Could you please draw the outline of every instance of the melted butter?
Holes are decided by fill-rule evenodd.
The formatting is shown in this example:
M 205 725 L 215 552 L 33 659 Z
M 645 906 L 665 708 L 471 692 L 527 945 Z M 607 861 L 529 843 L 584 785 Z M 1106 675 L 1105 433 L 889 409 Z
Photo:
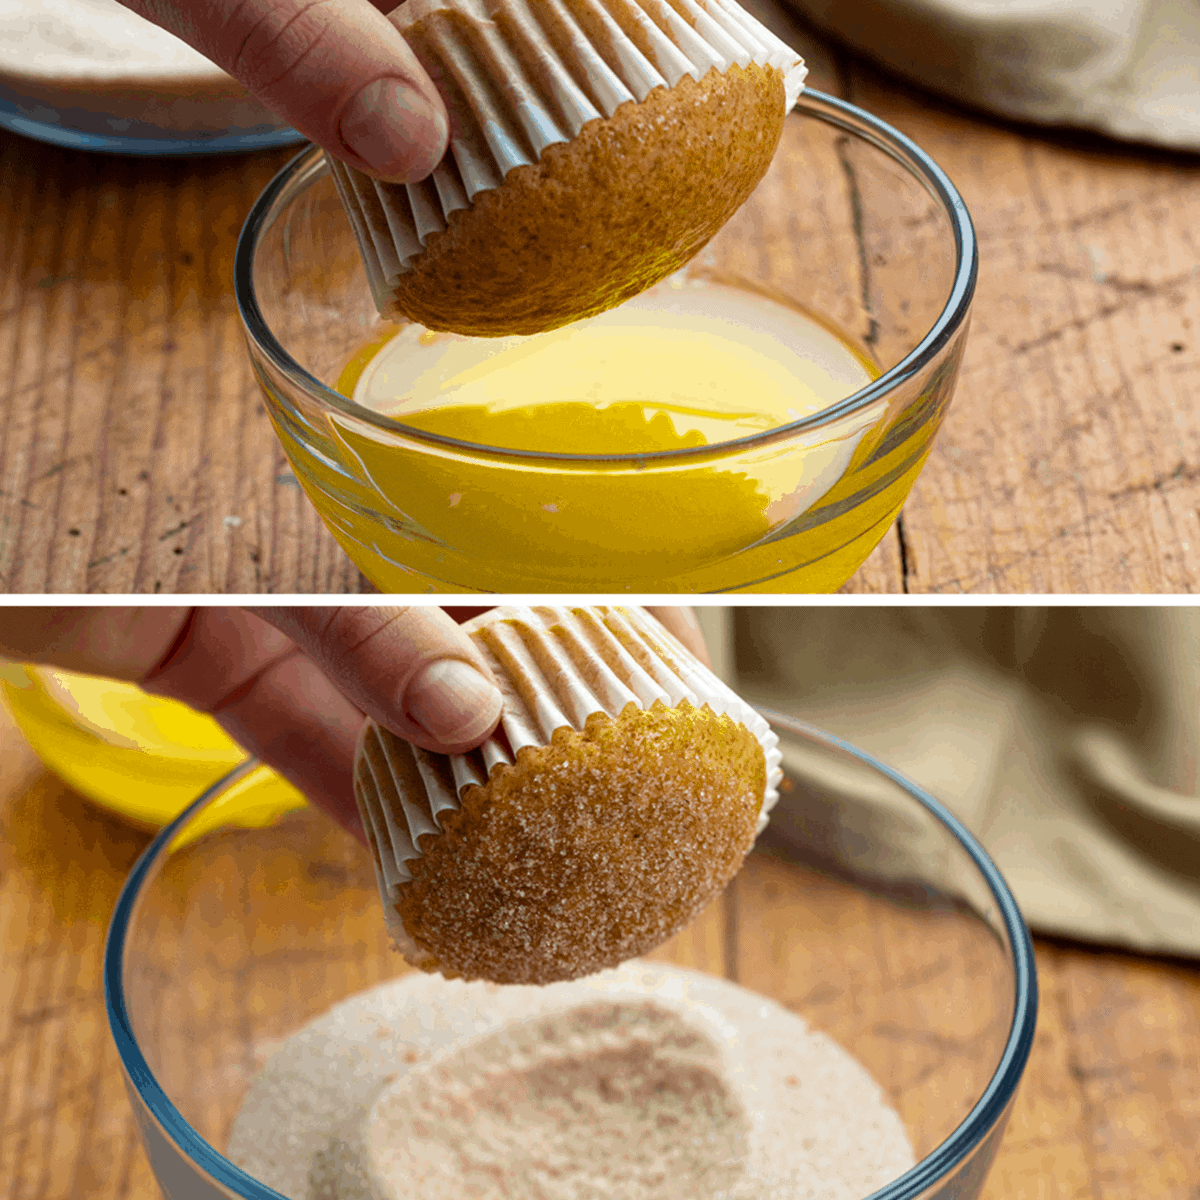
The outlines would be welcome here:
M 339 378 L 339 390 L 363 406 L 424 431 L 488 446 L 566 454 L 620 455 L 719 445 L 817 414 L 869 383 L 879 372 L 830 326 L 799 309 L 724 284 L 673 281 L 598 317 L 531 338 L 473 339 L 408 325 L 355 354 Z M 410 571 L 486 591 L 667 590 L 683 573 L 707 570 L 781 530 L 836 485 L 850 462 L 864 427 L 819 431 L 756 447 L 676 462 L 582 466 L 505 461 L 427 447 L 336 417 L 331 427 L 361 476 L 396 512 L 397 528 L 349 528 L 342 515 L 340 537 L 353 556 L 362 545 L 373 549 L 359 564 L 383 590 L 413 590 Z M 372 573 L 382 554 L 400 569 Z
M 576 454 L 643 453 L 714 444 L 754 435 L 818 412 L 869 383 L 875 375 L 868 362 L 826 326 L 795 309 L 734 288 L 712 284 L 690 284 L 658 290 L 593 319 L 534 337 L 483 339 L 433 333 L 413 324 L 354 358 L 339 381 L 339 390 L 364 406 L 421 430 L 502 448 Z

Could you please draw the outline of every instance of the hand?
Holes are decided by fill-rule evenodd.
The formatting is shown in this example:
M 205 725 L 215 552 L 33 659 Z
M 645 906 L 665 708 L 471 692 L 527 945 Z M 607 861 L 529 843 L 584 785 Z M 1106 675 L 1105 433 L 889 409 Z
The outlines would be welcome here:
M 502 700 L 485 662 L 457 623 L 484 609 L 443 609 L 432 607 L 326 606 L 285 608 L 199 607 L 7 608 L 0 634 L 0 655 L 139 683 L 150 692 L 181 700 L 212 715 L 241 744 L 297 786 L 315 804 L 361 840 L 363 835 L 351 784 L 355 744 L 365 714 L 414 743 L 441 753 L 461 752 L 481 744 L 499 723 Z M 688 647 L 706 659 L 698 627 L 689 609 L 651 609 Z
M 395 0 L 381 0 L 378 8 L 369 0 L 120 0 L 127 7 L 184 40 L 230 74 L 283 119 L 338 158 L 381 179 L 410 183 L 428 177 L 446 152 L 449 125 L 442 99 L 400 33 L 380 10 L 395 7 Z

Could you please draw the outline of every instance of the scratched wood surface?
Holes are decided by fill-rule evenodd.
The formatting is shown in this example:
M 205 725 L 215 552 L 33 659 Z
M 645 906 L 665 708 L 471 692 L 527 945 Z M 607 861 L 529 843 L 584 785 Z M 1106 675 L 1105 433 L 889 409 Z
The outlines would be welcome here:
M 10 1200 L 156 1200 L 158 1192 L 139 1143 L 104 1012 L 100 971 L 104 934 L 121 882 L 148 839 L 46 775 L 0 705 L 0 1195 Z M 146 1022 L 158 1030 L 163 1078 L 208 1137 L 220 1144 L 247 1082 L 278 1038 L 325 1006 L 325 997 L 360 988 L 397 970 L 386 952 L 369 867 L 352 840 L 300 814 L 272 830 L 249 834 L 219 860 L 181 853 L 149 911 L 157 923 L 144 960 L 153 984 L 142 991 Z M 664 952 L 676 962 L 734 977 L 782 1000 L 857 1053 L 881 1077 L 921 1151 L 979 1081 L 972 1039 L 994 1035 L 998 1005 L 983 984 L 993 952 L 952 913 L 929 918 L 848 890 L 770 856 L 756 856 L 728 893 Z M 987 1200 L 1195 1200 L 1200 1164 L 1200 966 L 1038 940 L 1042 1002 L 1036 1042 L 1007 1133 L 984 1194 Z M 259 922 L 254 955 L 247 955 L 243 928 L 227 920 L 231 899 L 245 895 Z M 330 944 L 323 917 L 335 900 L 340 907 L 339 936 Z M 172 967 L 175 952 L 193 964 L 183 987 Z M 272 929 L 294 947 L 286 952 L 269 943 Z M 956 1069 L 931 1074 L 946 1055 Z
M 813 85 L 860 103 L 916 139 L 949 171 L 971 208 L 981 241 L 982 271 L 961 386 L 944 431 L 897 527 L 846 589 L 858 592 L 1191 592 L 1200 584 L 1200 421 L 1192 404 L 1200 361 L 1200 278 L 1194 232 L 1200 211 L 1200 160 L 1015 126 L 954 109 L 853 58 L 763 0 L 755 6 L 810 59 Z M 0 589 L 15 592 L 350 592 L 370 590 L 315 517 L 271 434 L 247 366 L 230 285 L 235 236 L 254 197 L 289 154 L 152 162 L 74 154 L 0 132 Z

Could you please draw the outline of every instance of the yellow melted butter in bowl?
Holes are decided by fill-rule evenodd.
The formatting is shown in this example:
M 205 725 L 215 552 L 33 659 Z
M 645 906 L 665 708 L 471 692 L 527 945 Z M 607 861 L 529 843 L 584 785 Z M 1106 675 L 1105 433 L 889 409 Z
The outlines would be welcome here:
M 534 337 L 474 339 L 408 325 L 359 351 L 342 372 L 338 389 L 358 404 L 419 430 L 489 447 L 562 454 L 625 455 L 719 446 L 818 414 L 877 378 L 876 366 L 828 324 L 797 308 L 727 284 L 674 280 L 598 317 Z M 390 549 L 388 531 L 370 530 L 372 544 L 413 570 L 491 590 L 669 590 L 681 573 L 716 565 L 778 531 L 829 491 L 845 472 L 872 418 L 864 416 L 761 446 L 696 458 L 603 465 L 554 460 L 507 460 L 422 445 L 335 415 L 330 425 L 363 478 L 392 506 L 405 533 Z
M 646 294 L 595 318 L 537 336 L 483 339 L 433 333 L 416 324 L 405 326 L 382 346 L 371 346 L 347 366 L 338 389 L 364 406 L 421 430 L 499 448 L 569 454 L 623 454 L 656 452 L 716 444 L 758 434 L 819 412 L 869 383 L 878 372 L 833 331 L 806 314 L 766 298 L 717 284 L 686 284 Z

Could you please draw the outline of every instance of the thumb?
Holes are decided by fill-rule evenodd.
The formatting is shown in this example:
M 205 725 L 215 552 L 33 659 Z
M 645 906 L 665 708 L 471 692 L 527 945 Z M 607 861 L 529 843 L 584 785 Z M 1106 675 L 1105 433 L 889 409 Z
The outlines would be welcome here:
M 504 702 L 489 669 L 472 641 L 444 611 L 435 607 L 327 607 L 259 608 L 252 611 L 291 638 L 355 706 L 395 733 L 424 748 L 444 753 L 460 753 L 479 745 L 498 725 Z
M 127 7 L 181 38 L 239 80 L 255 96 L 295 128 L 336 157 L 379 178 L 397 182 L 415 182 L 429 175 L 445 153 L 449 128 L 444 106 L 429 78 L 397 29 L 367 0 L 121 0 Z

